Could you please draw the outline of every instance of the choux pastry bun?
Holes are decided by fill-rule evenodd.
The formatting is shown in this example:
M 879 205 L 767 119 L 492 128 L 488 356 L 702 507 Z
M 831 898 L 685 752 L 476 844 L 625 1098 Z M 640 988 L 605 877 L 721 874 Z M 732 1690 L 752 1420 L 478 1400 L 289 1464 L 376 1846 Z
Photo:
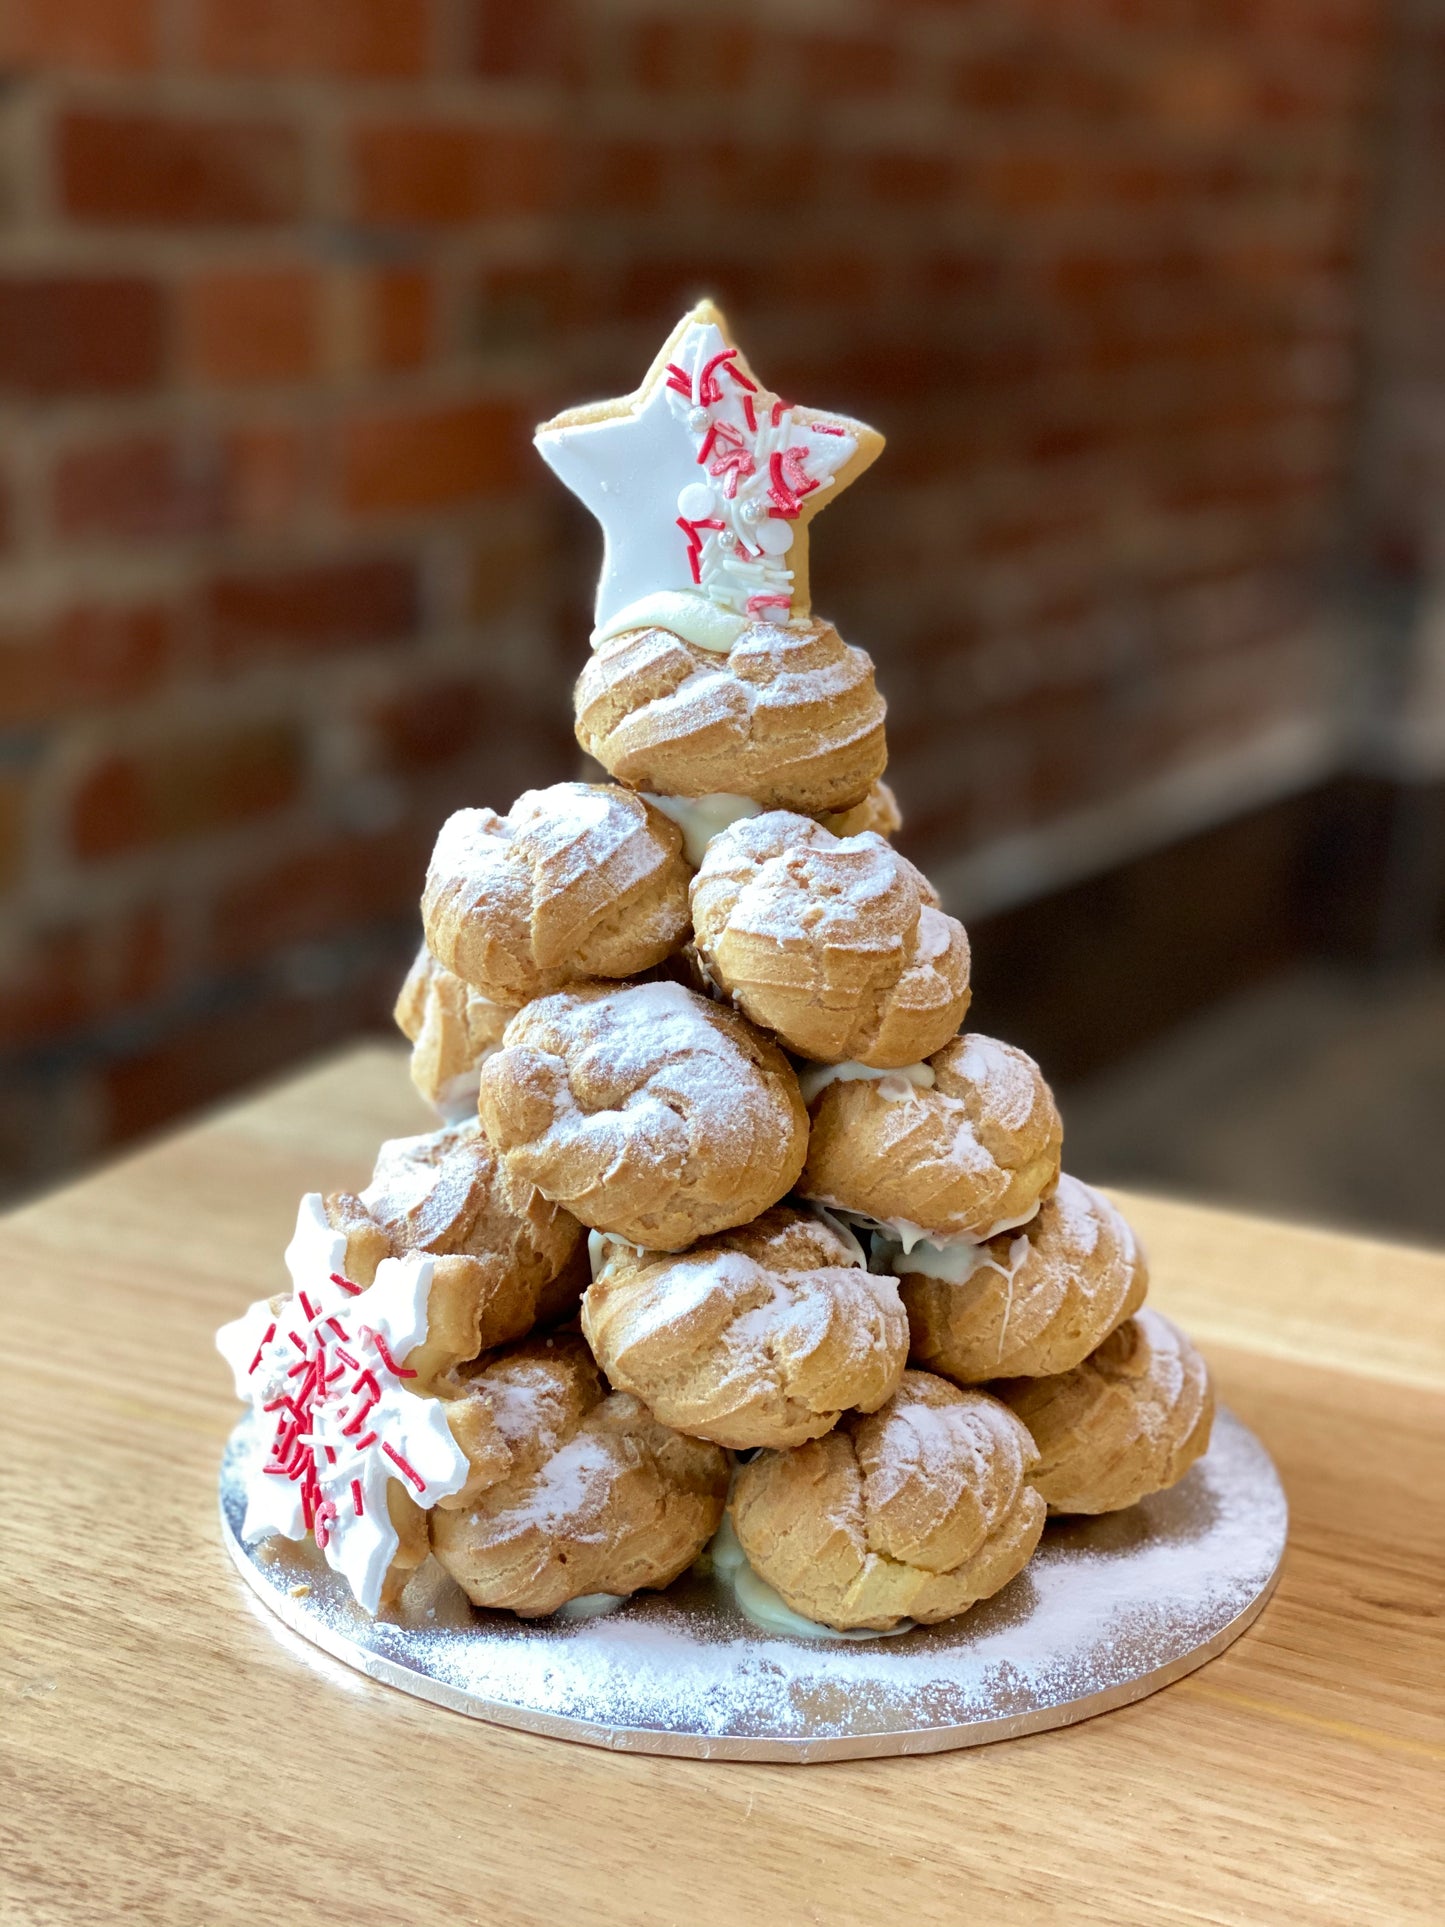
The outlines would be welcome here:
M 879 778 L 860 802 L 845 810 L 817 813 L 817 820 L 835 836 L 848 837 L 871 831 L 886 838 L 894 836 L 902 826 L 902 814 L 895 795 L 889 784 Z
M 671 1251 L 754 1218 L 792 1188 L 806 1151 L 807 1119 L 793 1068 L 780 1051 L 735 1013 L 671 981 L 619 987 L 596 985 L 536 1000 L 508 1025 L 503 1047 L 483 1065 L 479 1103 L 486 1128 L 517 1184 L 534 1186 L 590 1226 L 655 1251 Z
M 799 1187 L 803 1195 L 873 1223 L 909 1244 L 921 1236 L 935 1242 L 977 1241 L 1028 1220 L 1058 1175 L 1063 1130 L 1051 1092 L 1033 1059 L 1012 1046 L 970 1031 L 953 1039 L 926 1061 L 883 1077 L 858 1064 L 800 1072 L 811 1119 L 808 1159 Z
M 907 1359 L 907 1325 L 893 1280 L 871 1275 L 851 1234 L 815 1215 L 779 1207 L 737 1230 L 717 1234 L 674 1256 L 606 1242 L 582 1308 L 582 1329 L 611 1385 L 639 1396 L 658 1419 L 675 1429 L 735 1449 L 794 1446 L 829 1431 L 845 1409 L 877 1410 L 895 1391 Z
M 1176 1483 L 1208 1447 L 1214 1408 L 1213 1390 L 1205 1362 L 1184 1334 L 1160 1314 L 1145 1308 L 1119 1326 L 1087 1359 L 1060 1377 L 1005 1379 L 992 1388 L 1029 1428 L 1041 1460 L 1033 1478 L 1053 1514 L 1097 1514 L 1119 1510 Z
M 1073 1369 L 1145 1301 L 1148 1279 L 1145 1257 L 1127 1221 L 1098 1191 L 1064 1173 L 1026 1226 L 978 1244 L 940 1247 L 925 1243 L 906 1253 L 894 1248 L 890 1259 L 910 1321 L 912 1362 L 965 1385 L 1002 1377 L 1056 1375 Z
M 969 945 L 962 925 L 938 908 L 934 892 L 917 870 L 874 833 L 840 839 L 806 817 L 778 811 L 735 822 L 712 842 L 692 883 L 695 949 L 711 979 L 745 1014 L 799 1055 L 828 1064 L 852 1059 L 878 1069 L 910 1064 L 938 1050 L 958 1029 L 969 1004 Z
M 471 1474 L 461 1491 L 428 1514 L 434 1555 L 476 1604 L 532 1617 L 550 1614 L 572 1599 L 599 1592 L 622 1595 L 666 1585 L 693 1562 L 721 1521 L 729 1477 L 727 1456 L 716 1446 L 669 1431 L 628 1393 L 608 1393 L 584 1344 L 573 1336 L 532 1341 L 476 1366 L 446 1409 L 452 1432 L 468 1458 Z
M 479 1066 L 484 1055 L 498 1045 L 512 1010 L 493 1003 L 440 964 L 423 943 L 397 997 L 394 1014 L 398 1026 L 413 1045 L 410 1064 L 412 1081 L 422 1096 L 449 1122 L 475 1115 Z
M 524 793 L 505 817 L 489 809 L 462 809 L 447 819 L 436 841 L 421 906 L 428 947 L 441 963 L 489 999 L 511 1008 L 580 980 L 628 977 L 662 962 L 687 937 L 689 869 L 682 856 L 680 829 L 643 799 L 618 785 L 572 782 Z
M 765 806 L 810 812 L 849 808 L 861 800 L 886 766 L 885 705 L 875 688 L 872 662 L 863 651 L 844 643 L 831 623 L 813 618 L 785 625 L 754 620 L 724 655 L 657 627 L 626 631 L 599 643 L 576 685 L 576 735 L 580 744 L 621 783 L 679 798 L 733 792 Z
M 575 1307 L 588 1273 L 582 1224 L 505 1168 L 476 1119 L 415 1137 L 388 1141 L 380 1147 L 371 1184 L 361 1194 L 333 1193 L 323 1200 L 328 1223 L 347 1237 L 347 1275 L 357 1284 L 370 1285 L 381 1260 L 415 1250 L 436 1256 L 428 1308 L 429 1334 L 408 1359 L 418 1392 L 446 1393 L 453 1368 L 487 1350 L 525 1335 L 538 1322 L 565 1318 Z
M 980 1391 L 962 1390 L 931 1374 L 908 1370 L 891 1400 L 872 1416 L 849 1415 L 828 1435 L 789 1452 L 766 1452 L 738 1469 L 730 1505 L 734 1527 L 751 1567 L 797 1613 L 840 1630 L 888 1630 L 907 1620 L 931 1623 L 952 1617 L 1004 1587 L 1028 1563 L 1042 1532 L 1047 1509 L 1031 1482 L 1036 1455 L 1028 1432 L 998 1400 Z

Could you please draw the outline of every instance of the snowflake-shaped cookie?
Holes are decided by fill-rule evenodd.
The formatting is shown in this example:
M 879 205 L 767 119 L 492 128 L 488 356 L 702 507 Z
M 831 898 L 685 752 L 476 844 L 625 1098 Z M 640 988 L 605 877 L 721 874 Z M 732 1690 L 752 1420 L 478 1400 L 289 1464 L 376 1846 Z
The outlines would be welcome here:
M 388 1482 L 398 1480 L 418 1507 L 426 1509 L 462 1488 L 468 1462 L 449 1430 L 441 1402 L 411 1393 L 405 1359 L 426 1336 L 433 1260 L 419 1253 L 382 1261 L 365 1291 L 344 1276 L 345 1236 L 328 1226 L 319 1193 L 303 1197 L 285 1260 L 295 1290 L 285 1301 L 259 1301 L 217 1333 L 217 1347 L 232 1367 L 238 1396 L 251 1404 L 261 1430 L 271 1430 L 269 1452 L 256 1458 L 247 1475 L 247 1509 L 242 1531 L 247 1543 L 274 1534 L 297 1541 L 312 1532 L 328 1564 L 345 1578 L 361 1607 L 374 1615 L 399 1541 L 388 1511 Z

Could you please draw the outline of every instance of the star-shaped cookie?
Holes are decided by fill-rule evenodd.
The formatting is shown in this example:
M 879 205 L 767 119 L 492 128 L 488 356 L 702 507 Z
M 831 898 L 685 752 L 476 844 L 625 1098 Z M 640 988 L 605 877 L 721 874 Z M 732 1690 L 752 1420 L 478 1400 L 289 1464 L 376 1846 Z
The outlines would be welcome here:
M 706 647 L 727 650 L 750 620 L 801 621 L 810 615 L 806 526 L 818 509 L 863 471 L 883 448 L 883 437 L 861 422 L 793 404 L 764 389 L 732 340 L 719 309 L 705 300 L 679 321 L 635 394 L 567 410 L 536 430 L 536 445 L 546 462 L 601 522 L 606 543 L 596 599 L 594 644 L 624 629 L 656 622 Z

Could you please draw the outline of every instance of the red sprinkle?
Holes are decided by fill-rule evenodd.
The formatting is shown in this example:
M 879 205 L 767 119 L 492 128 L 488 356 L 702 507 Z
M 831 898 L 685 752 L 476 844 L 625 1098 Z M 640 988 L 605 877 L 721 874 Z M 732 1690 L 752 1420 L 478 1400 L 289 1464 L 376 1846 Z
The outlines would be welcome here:
M 717 445 L 721 447 L 718 458 L 711 463 L 709 471 L 714 477 L 727 477 L 725 492 L 730 500 L 735 496 L 739 480 L 755 471 L 755 462 L 738 429 L 725 422 L 717 422 L 711 426 L 698 457 L 699 463 L 704 463 Z
M 716 478 L 725 478 L 724 492 L 728 500 L 735 499 L 739 481 L 753 474 L 756 466 L 752 456 L 743 448 L 728 448 L 710 467 L 709 472 Z
M 667 364 L 668 379 L 666 386 L 691 398 L 693 391 L 692 380 L 686 371 L 673 364 Z
M 341 1427 L 341 1436 L 350 1437 L 358 1431 L 378 1401 L 376 1396 L 367 1400 L 345 1426 Z
M 726 348 L 705 363 L 699 374 L 696 394 L 698 403 L 703 406 L 711 406 L 721 399 L 722 391 L 715 372 L 720 365 L 729 364 L 739 351 L 735 348 Z
M 362 1288 L 342 1275 L 333 1273 L 329 1275 L 331 1281 L 352 1295 L 361 1295 Z
M 383 1442 L 382 1448 L 384 1452 L 413 1484 L 420 1493 L 426 1491 L 426 1483 L 408 1462 L 387 1442 Z
M 799 513 L 800 503 L 788 485 L 783 471 L 781 451 L 774 451 L 770 458 L 770 471 L 771 483 L 768 494 L 774 504 L 773 515 L 785 519 L 791 519 Z
M 775 514 L 790 520 L 800 512 L 801 498 L 817 489 L 819 484 L 806 473 L 807 448 L 795 444 L 784 450 L 774 451 L 770 458 L 770 498 L 775 504 Z
M 816 422 L 809 424 L 812 432 L 842 437 L 848 432 L 840 426 Z
M 295 1395 L 298 1401 L 303 1403 L 313 1396 L 316 1388 L 315 1365 L 314 1361 L 306 1361 L 288 1372 L 288 1378 L 296 1376 L 299 1371 L 303 1374 L 301 1382 L 296 1388 Z
M 762 614 L 768 608 L 779 607 L 785 610 L 791 607 L 791 597 L 781 594 L 752 595 L 747 599 L 746 608 L 748 615 Z
M 346 1330 L 335 1316 L 330 1316 L 325 1322 L 339 1340 L 345 1342 L 349 1335 Z
M 317 1545 L 321 1550 L 325 1550 L 331 1535 L 331 1528 L 337 1520 L 337 1510 L 333 1501 L 328 1498 L 316 1507 L 314 1527 Z
M 697 530 L 705 528 L 721 530 L 726 526 L 719 518 L 706 518 L 693 522 L 679 516 L 675 524 L 683 531 L 688 544 L 688 559 L 694 583 L 700 583 L 700 560 L 702 549 L 702 539 Z
M 806 467 L 809 451 L 804 445 L 793 445 L 780 452 L 781 465 L 789 486 L 800 496 L 814 491 L 819 485 L 807 472 Z
M 779 398 L 774 400 L 770 413 L 770 421 L 772 426 L 776 427 L 779 423 L 783 414 L 792 408 L 793 403 Z
M 307 1321 L 314 1321 L 317 1315 L 304 1291 L 298 1291 L 297 1295 Z
M 364 1516 L 363 1496 L 361 1482 L 357 1479 L 352 1479 L 350 1487 L 354 1508 L 354 1513 L 357 1518 Z
M 373 1430 L 361 1438 L 355 1441 L 354 1450 L 359 1451 L 364 1450 L 376 1443 L 377 1435 Z
M 275 1335 L 276 1328 L 275 1321 L 269 1324 L 248 1370 L 248 1375 L 252 1375 L 260 1364 L 265 1347 Z
M 757 420 L 752 395 L 748 393 L 743 396 L 743 408 L 746 421 L 750 432 L 757 434 Z
M 418 1375 L 416 1370 L 399 1365 L 393 1357 L 381 1332 L 363 1326 L 363 1333 L 371 1339 L 387 1368 L 398 1378 L 410 1378 Z

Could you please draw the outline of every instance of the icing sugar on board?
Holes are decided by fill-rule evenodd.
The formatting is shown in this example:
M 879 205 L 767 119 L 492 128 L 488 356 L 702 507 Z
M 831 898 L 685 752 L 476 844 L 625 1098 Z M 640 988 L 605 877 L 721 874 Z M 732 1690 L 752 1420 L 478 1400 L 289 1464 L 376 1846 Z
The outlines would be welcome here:
M 687 1574 L 663 1595 L 640 1594 L 609 1615 L 586 1620 L 525 1622 L 506 1614 L 476 1611 L 432 1562 L 410 1583 L 398 1617 L 369 1620 L 310 1546 L 274 1539 L 246 1548 L 238 1537 L 245 1501 L 239 1470 L 257 1444 L 249 1419 L 235 1429 L 222 1462 L 221 1525 L 230 1556 L 262 1602 L 293 1633 L 372 1678 L 474 1718 L 608 1748 L 680 1756 L 801 1762 L 949 1750 L 1066 1725 L 1146 1696 L 1201 1665 L 1231 1644 L 1262 1610 L 1277 1579 L 1287 1533 L 1286 1500 L 1268 1453 L 1231 1413 L 1219 1411 L 1209 1452 L 1176 1487 L 1117 1515 L 1052 1523 L 1028 1569 L 1001 1593 L 955 1622 L 877 1641 L 825 1642 L 765 1635 L 741 1615 L 729 1591 L 709 1578 Z

